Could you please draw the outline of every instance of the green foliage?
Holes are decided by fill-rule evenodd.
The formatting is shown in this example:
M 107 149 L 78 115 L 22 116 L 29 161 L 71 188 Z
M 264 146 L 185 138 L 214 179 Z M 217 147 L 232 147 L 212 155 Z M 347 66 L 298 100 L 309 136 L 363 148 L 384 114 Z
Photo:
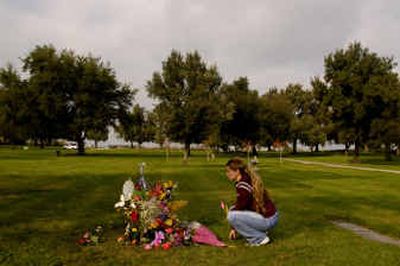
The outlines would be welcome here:
M 260 144 L 265 145 L 271 147 L 275 141 L 283 142 L 289 140 L 290 134 L 290 126 L 293 119 L 292 104 L 287 95 L 274 90 L 272 90 L 260 97 L 260 110 L 259 117 L 261 128 Z
M 390 97 L 395 97 L 397 102 L 399 88 L 398 83 L 397 76 L 394 72 L 395 63 L 392 58 L 380 57 L 375 53 L 371 52 L 366 48 L 362 47 L 360 43 L 353 43 L 345 50 L 342 49 L 328 55 L 325 59 L 325 81 L 327 84 L 326 104 L 328 104 L 332 120 L 335 124 L 339 132 L 342 131 L 348 132 L 345 135 L 348 141 L 355 144 L 356 157 L 358 157 L 361 144 L 367 142 L 371 132 L 371 126 L 375 119 L 379 119 L 388 112 L 386 105 Z M 380 124 L 376 121 L 375 125 Z M 380 134 L 372 134 L 377 136 Z
M 250 143 L 254 146 L 260 140 L 260 124 L 258 116 L 259 116 L 260 105 L 257 91 L 251 90 L 249 88 L 249 83 L 247 77 L 241 77 L 229 84 L 224 84 L 221 89 L 220 95 L 224 98 L 226 102 L 231 103 L 231 107 L 232 119 L 226 121 L 222 123 L 221 132 L 221 136 L 223 143 L 237 145 L 241 145 L 245 143 Z
M 120 119 L 120 124 L 117 128 L 117 130 L 121 136 L 133 146 L 133 142 L 137 142 L 140 148 L 140 146 L 143 142 L 153 140 L 154 138 L 155 124 L 154 126 L 152 118 L 150 113 L 146 113 L 143 107 L 140 107 L 137 103 L 133 108 L 131 113 L 128 113 Z
M 308 115 L 310 111 L 310 104 L 312 99 L 312 95 L 309 91 L 303 90 L 302 84 L 289 84 L 286 88 L 284 92 L 290 100 L 292 109 L 292 113 L 293 117 L 290 123 L 290 135 L 292 140 L 292 144 L 293 154 L 297 153 L 297 142 L 299 139 L 305 141 L 305 132 L 311 128 L 313 121 L 310 121 L 311 118 Z
M 0 137 L 4 143 L 20 144 L 24 143 L 29 133 L 29 128 L 26 124 L 29 120 L 28 112 L 30 106 L 26 105 L 29 98 L 26 92 L 26 84 L 11 65 L 8 65 L 4 68 L 0 69 Z
M 167 138 L 167 131 L 168 113 L 166 112 L 166 108 L 162 107 L 165 106 L 162 104 L 158 104 L 154 109 L 148 116 L 149 120 L 149 129 L 153 136 L 156 143 L 158 143 L 162 148 Z
M 35 142 L 39 141 L 42 147 L 46 143 L 50 143 L 52 139 L 61 138 L 73 139 L 77 141 L 79 153 L 84 153 L 84 141 L 88 134 L 103 139 L 107 131 L 107 127 L 114 124 L 115 120 L 130 106 L 134 93 L 128 86 L 120 84 L 117 80 L 113 69 L 99 58 L 75 55 L 72 51 L 64 50 L 58 53 L 52 45 L 36 46 L 23 60 L 23 69 L 28 76 L 26 80 L 21 80 L 11 67 L 1 70 L 1 83 L 3 88 L 1 98 L 4 103 L 2 108 L 1 123 L 6 124 L 4 138 L 10 138 L 10 132 L 16 131 L 15 135 L 24 140 L 30 138 Z
M 172 140 L 185 143 L 186 155 L 190 155 L 190 143 L 199 143 L 206 139 L 213 131 L 221 119 L 219 108 L 219 100 L 217 95 L 221 82 L 221 78 L 215 65 L 208 67 L 197 52 L 188 53 L 184 56 L 180 53 L 176 51 L 172 51 L 169 57 L 162 64 L 162 73 L 155 72 L 152 79 L 147 84 L 147 89 L 150 96 L 158 100 L 163 109 L 168 115 L 165 120 L 165 125 L 167 134 Z

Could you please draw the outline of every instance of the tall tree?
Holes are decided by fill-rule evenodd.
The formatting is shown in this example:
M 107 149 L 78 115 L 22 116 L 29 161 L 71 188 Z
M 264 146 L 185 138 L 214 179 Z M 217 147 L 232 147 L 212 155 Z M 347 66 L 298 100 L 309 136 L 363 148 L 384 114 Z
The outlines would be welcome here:
M 150 141 L 154 140 L 155 128 L 154 119 L 150 113 L 145 111 L 143 107 L 140 107 L 137 103 L 133 108 L 131 112 L 126 114 L 124 118 L 120 120 L 120 125 L 117 129 L 119 133 L 125 140 L 130 142 L 132 148 L 134 142 L 138 142 L 138 147 L 140 148 L 142 143 L 146 141 Z
M 372 122 L 382 110 L 382 104 L 375 104 L 371 106 L 373 102 L 381 102 L 382 94 L 376 95 L 376 92 L 382 92 L 382 88 L 388 88 L 389 76 L 393 75 L 395 64 L 392 58 L 381 57 L 365 48 L 360 43 L 356 42 L 351 44 L 345 49 L 341 49 L 334 52 L 325 57 L 325 80 L 328 86 L 327 94 L 329 98 L 328 102 L 331 112 L 331 117 L 339 131 L 344 131 L 348 132 L 347 136 L 350 137 L 355 146 L 355 157 L 357 160 L 360 153 L 360 146 L 367 141 L 370 134 Z
M 265 145 L 270 149 L 274 142 L 278 141 L 283 142 L 290 140 L 290 128 L 291 122 L 293 118 L 292 108 L 292 104 L 287 95 L 276 90 L 271 90 L 265 94 L 261 96 L 260 101 L 260 110 L 259 114 L 260 128 L 260 144 Z
M 29 137 L 40 144 L 42 148 L 46 143 L 50 143 L 52 138 L 61 137 L 67 137 L 67 126 L 70 121 L 67 110 L 68 94 L 68 89 L 66 86 L 70 77 L 66 75 L 67 69 L 60 55 L 52 45 L 44 45 L 42 46 L 36 46 L 26 57 L 22 59 L 23 63 L 23 70 L 29 75 L 28 82 L 27 93 L 31 96 L 29 100 L 30 112 L 30 119 L 29 123 L 30 133 Z
M 99 128 L 97 129 L 92 129 L 88 130 L 87 134 L 87 138 L 94 141 L 94 144 L 95 148 L 98 148 L 98 142 L 101 141 L 106 141 L 108 138 L 109 131 L 108 128 Z
M 119 115 L 129 107 L 134 93 L 129 87 L 118 82 L 114 71 L 109 64 L 103 63 L 101 59 L 90 56 L 80 56 L 71 51 L 65 50 L 58 53 L 52 45 L 45 45 L 36 47 L 23 60 L 23 68 L 29 75 L 28 84 L 28 90 L 31 95 L 31 129 L 34 134 L 32 138 L 38 138 L 42 144 L 47 140 L 57 137 L 67 138 L 76 140 L 78 144 L 78 153 L 83 154 L 85 150 L 83 145 L 89 131 L 104 133 L 109 125 L 113 125 Z
M 400 141 L 400 83 L 396 73 L 392 73 L 381 78 L 385 79 L 377 78 L 374 82 L 373 90 L 367 89 L 365 93 L 365 97 L 368 102 L 368 108 L 374 111 L 375 115 L 372 121 L 369 137 L 369 144 L 376 148 L 380 148 L 383 143 L 385 150 L 385 160 L 391 160 L 392 151 L 392 147 L 396 145 L 399 147 Z
M 5 142 L 13 144 L 23 144 L 27 138 L 29 130 L 26 124 L 29 122 L 29 112 L 30 106 L 27 104 L 30 98 L 26 91 L 26 83 L 19 75 L 12 65 L 10 64 L 5 67 L 0 69 L 0 136 L 3 140 Z
M 297 144 L 298 140 L 304 139 L 303 133 L 309 129 L 309 123 L 305 123 L 307 118 L 306 116 L 308 111 L 308 105 L 312 98 L 310 92 L 304 90 L 301 84 L 289 84 L 286 88 L 284 92 L 290 100 L 292 104 L 291 103 L 293 117 L 291 121 L 290 129 L 290 133 L 292 141 L 292 153 L 295 154 L 297 153 Z
M 226 99 L 226 101 L 231 103 L 233 110 L 232 119 L 226 121 L 222 124 L 221 131 L 223 142 L 229 144 L 238 145 L 247 144 L 256 145 L 260 138 L 259 105 L 259 99 L 257 91 L 251 90 L 249 88 L 249 83 L 247 77 L 241 77 L 229 84 L 225 84 L 222 86 L 220 94 Z
M 153 128 L 153 135 L 155 142 L 159 144 L 162 149 L 166 139 L 168 138 L 167 131 L 168 114 L 165 109 L 168 109 L 163 107 L 163 104 L 158 104 L 154 109 L 150 115 L 149 113 L 149 121 Z
M 198 52 L 189 52 L 184 56 L 180 53 L 176 51 L 172 51 L 169 57 L 162 64 L 162 73 L 155 72 L 152 79 L 147 84 L 147 89 L 151 97 L 158 99 L 165 109 L 168 114 L 167 131 L 172 140 L 185 143 L 185 158 L 190 155 L 190 147 L 191 143 L 201 143 L 209 134 L 214 124 L 217 123 L 218 118 L 214 116 L 214 111 L 217 107 L 217 95 L 221 82 L 221 78 L 217 70 L 216 66 L 208 66 L 202 59 Z

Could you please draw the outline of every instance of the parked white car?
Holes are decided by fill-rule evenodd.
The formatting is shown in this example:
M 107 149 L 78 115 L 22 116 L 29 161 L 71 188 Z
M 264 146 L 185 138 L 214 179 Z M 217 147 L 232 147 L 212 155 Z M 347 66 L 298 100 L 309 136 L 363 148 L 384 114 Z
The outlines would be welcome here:
M 75 150 L 79 149 L 78 148 L 78 147 L 77 143 L 73 142 L 69 142 L 64 145 L 63 146 L 64 149 Z

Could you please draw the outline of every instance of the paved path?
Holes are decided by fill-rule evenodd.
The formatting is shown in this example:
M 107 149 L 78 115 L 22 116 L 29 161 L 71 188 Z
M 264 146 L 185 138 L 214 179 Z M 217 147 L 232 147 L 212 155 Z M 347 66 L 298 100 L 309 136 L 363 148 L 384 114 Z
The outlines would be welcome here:
M 345 169 L 349 169 L 367 171 L 381 172 L 388 173 L 400 174 L 400 170 L 391 170 L 375 168 L 368 167 L 350 166 L 351 165 L 337 164 L 327 163 L 311 161 L 302 160 L 285 158 L 284 161 L 299 163 L 307 165 L 319 165 L 327 167 Z
M 341 228 L 343 228 L 349 230 L 362 237 L 366 239 L 377 241 L 382 243 L 395 245 L 399 247 L 400 247 L 400 240 L 384 235 L 378 233 L 371 230 L 355 224 L 344 222 L 336 221 L 332 221 L 332 223 Z

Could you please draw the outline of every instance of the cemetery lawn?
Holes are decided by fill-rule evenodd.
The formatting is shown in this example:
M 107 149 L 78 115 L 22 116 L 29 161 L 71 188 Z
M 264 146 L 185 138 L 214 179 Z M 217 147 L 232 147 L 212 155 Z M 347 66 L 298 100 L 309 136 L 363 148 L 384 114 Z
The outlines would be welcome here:
M 395 174 L 331 168 L 313 165 L 305 165 L 284 161 L 281 165 L 276 155 L 262 156 L 258 168 L 268 189 L 280 212 L 280 224 L 270 233 L 274 243 L 260 247 L 247 247 L 244 240 L 231 241 L 227 239 L 229 228 L 219 207 L 220 200 L 233 203 L 236 195 L 233 186 L 224 175 L 224 165 L 231 155 L 218 155 L 215 162 L 207 162 L 204 153 L 195 150 L 187 165 L 182 163 L 181 152 L 173 152 L 167 162 L 162 151 L 152 150 L 116 150 L 88 151 L 86 156 L 78 157 L 72 152 L 62 151 L 61 157 L 55 157 L 55 148 L 27 150 L 0 148 L 0 265 L 247 265 L 400 265 L 400 247 L 367 240 L 333 225 L 332 220 L 351 222 L 395 238 L 400 239 L 400 174 Z M 138 162 L 147 162 L 145 176 L 149 181 L 170 179 L 179 183 L 174 198 L 188 201 L 188 205 L 177 213 L 181 220 L 198 221 L 206 225 L 231 247 L 219 248 L 204 246 L 179 247 L 167 251 L 161 250 L 146 251 L 142 249 L 118 244 L 115 239 L 124 232 L 121 216 L 112 208 L 118 200 L 123 182 L 130 176 L 136 176 Z M 105 242 L 95 246 L 83 247 L 76 244 L 82 233 L 98 225 L 104 226 Z M 340 155 L 297 158 L 308 159 L 337 163 L 345 163 L 346 158 Z M 382 155 L 360 164 L 367 166 L 374 165 L 385 169 Z M 395 160 L 390 166 L 400 170 L 400 163 Z

